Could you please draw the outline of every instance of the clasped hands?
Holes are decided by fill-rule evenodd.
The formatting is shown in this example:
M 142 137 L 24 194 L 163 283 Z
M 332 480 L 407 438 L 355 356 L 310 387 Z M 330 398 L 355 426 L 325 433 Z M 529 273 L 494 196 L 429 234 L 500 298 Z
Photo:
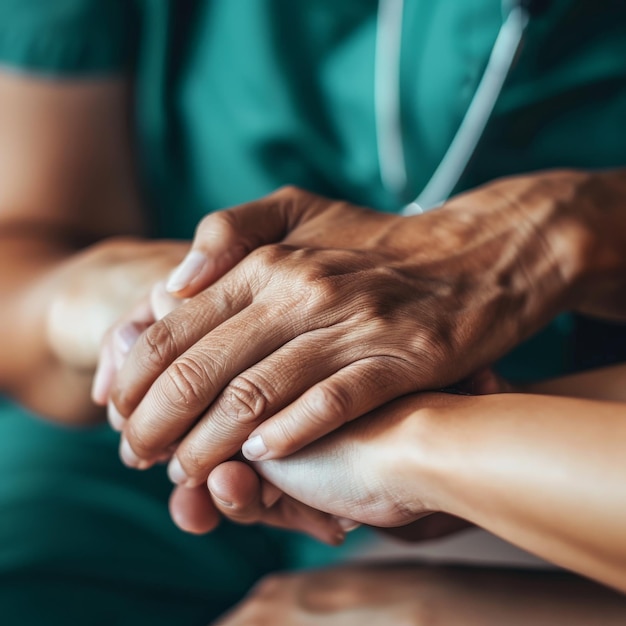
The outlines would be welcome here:
M 455 200 L 436 212 L 413 218 L 388 215 L 286 188 L 262 200 L 207 216 L 200 224 L 190 253 L 171 275 L 166 288 L 154 288 L 150 306 L 144 302 L 111 329 L 102 347 L 93 399 L 108 406 L 110 424 L 121 433 L 120 454 L 125 464 L 142 470 L 167 459 L 169 476 L 176 485 L 170 504 L 173 520 L 191 532 L 207 532 L 219 522 L 220 513 L 238 522 L 262 522 L 305 531 L 328 543 L 337 543 L 356 522 L 398 527 L 442 508 L 425 479 L 421 498 L 403 493 L 403 475 L 397 459 L 398 445 L 419 419 L 444 401 L 439 394 L 406 395 L 451 384 L 492 362 L 545 321 L 545 310 L 529 301 L 519 268 L 532 233 L 511 223 L 506 196 L 488 188 Z M 478 210 L 471 220 L 473 206 L 490 206 L 487 218 Z M 523 317 L 517 313 L 521 299 L 529 311 Z

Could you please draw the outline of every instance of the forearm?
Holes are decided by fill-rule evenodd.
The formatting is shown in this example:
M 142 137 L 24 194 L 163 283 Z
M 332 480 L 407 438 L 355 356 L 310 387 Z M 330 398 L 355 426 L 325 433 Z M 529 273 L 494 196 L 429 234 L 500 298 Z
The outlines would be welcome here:
M 561 396 L 597 400 L 605 400 L 615 402 L 626 402 L 626 364 L 621 364 L 562 377 L 525 385 L 520 391 L 532 394 Z
M 0 322 L 6 331 L 4 340 L 0 346 L 0 388 L 31 410 L 67 423 L 91 423 L 99 411 L 90 400 L 90 389 L 101 342 L 108 328 L 147 295 L 155 282 L 163 278 L 180 259 L 187 247 L 185 243 L 146 241 L 137 238 L 113 237 L 82 247 L 54 237 L 21 236 L 5 239 L 0 254 L 1 266 L 6 269 L 0 272 L 0 288 L 4 296 L 0 304 Z
M 511 184 L 511 200 L 520 207 L 520 213 L 527 225 L 534 227 L 537 245 L 528 249 L 530 253 L 520 258 L 531 280 L 537 275 L 537 267 L 553 264 L 561 278 L 561 304 L 563 310 L 574 310 L 605 318 L 626 319 L 626 169 L 601 172 L 588 172 L 572 170 L 542 172 L 527 177 L 529 184 L 515 195 L 515 186 Z M 500 188 L 506 193 L 506 185 Z
M 470 398 L 445 398 L 415 418 L 422 450 L 426 450 L 426 473 L 431 479 L 432 508 L 462 517 L 548 560 L 626 591 L 626 484 L 624 480 L 626 473 L 626 409 L 625 405 L 552 397 L 505 394 Z
M 475 257 L 484 256 L 484 262 L 477 266 L 478 271 L 498 274 L 506 298 L 516 297 L 522 332 L 539 319 L 567 310 L 581 311 L 599 317 L 626 319 L 626 168 L 601 172 L 574 170 L 552 170 L 498 180 L 454 198 L 442 209 L 469 214 L 468 224 L 480 225 L 480 231 L 474 234 L 474 241 L 493 241 L 491 248 L 498 253 L 490 258 L 488 246 L 482 245 L 475 251 Z M 496 245 L 498 240 L 505 242 L 505 247 Z
M 48 312 L 53 293 L 52 279 L 59 268 L 73 252 L 71 245 L 62 241 L 23 233 L 4 236 L 0 248 L 0 291 L 2 295 L 0 306 L 0 327 L 4 329 L 3 340 L 0 344 L 0 389 L 35 411 L 48 398 L 45 403 L 48 407 L 57 406 L 64 396 L 69 401 L 77 400 L 75 393 L 71 399 L 66 390 L 68 385 L 59 385 L 60 379 L 79 387 L 80 372 L 64 368 L 62 363 L 54 353 L 48 339 L 47 326 Z M 63 407 L 63 413 L 71 407 Z
M 576 243 L 568 245 L 575 251 L 569 255 L 582 261 L 574 286 L 572 308 L 590 315 L 621 320 L 626 320 L 626 169 L 603 172 L 586 174 L 578 183 L 570 203 L 561 208 L 561 213 L 573 215 L 572 229 L 584 235 L 574 239 Z M 562 245 L 564 249 L 567 245 L 564 236 Z
M 0 291 L 3 295 L 0 305 L 0 327 L 5 330 L 0 347 L 0 389 L 31 410 L 67 423 L 94 421 L 101 413 L 90 400 L 89 395 L 99 338 L 108 323 L 114 321 L 115 310 L 108 312 L 85 291 L 88 282 L 98 284 L 97 264 L 81 262 L 96 248 L 88 246 L 81 251 L 82 243 L 67 234 L 44 234 L 36 229 L 23 228 L 19 233 L 5 233 L 0 248 Z M 66 313 L 75 308 L 68 305 L 71 298 L 77 302 L 82 298 L 93 303 L 70 317 Z M 84 278 L 80 279 L 80 264 L 85 265 Z M 59 327 L 63 329 L 67 340 L 59 337 Z M 103 281 L 105 266 L 103 262 L 100 267 Z M 116 299 L 110 290 L 108 294 L 114 304 Z

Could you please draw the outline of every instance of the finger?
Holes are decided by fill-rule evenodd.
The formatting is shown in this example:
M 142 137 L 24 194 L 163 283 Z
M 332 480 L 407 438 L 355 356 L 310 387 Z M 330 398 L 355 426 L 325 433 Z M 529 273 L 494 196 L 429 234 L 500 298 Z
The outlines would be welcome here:
M 126 315 L 110 328 L 103 338 L 98 365 L 96 371 L 92 388 L 92 398 L 95 403 L 103 406 L 107 404 L 113 386 L 116 373 L 135 343 L 140 333 L 149 325 L 155 321 L 148 300 L 142 300 Z
M 303 191 L 287 186 L 262 199 L 232 208 L 210 214 L 201 221 L 196 232 L 191 250 L 182 262 L 171 274 L 166 286 L 168 291 L 184 297 L 191 297 L 210 285 L 222 276 L 253 250 L 267 244 L 280 242 L 307 214 L 321 209 L 320 203 L 313 200 L 313 196 Z
M 173 297 L 165 291 L 164 284 L 161 280 L 152 290 L 148 301 L 144 301 L 127 316 L 115 325 L 106 339 L 102 351 L 101 361 L 98 371 L 100 378 L 96 377 L 99 386 L 94 385 L 98 398 L 107 401 L 107 413 L 109 423 L 113 429 L 119 432 L 123 430 L 126 421 L 113 402 L 109 397 L 116 373 L 122 368 L 131 350 L 134 346 L 142 332 L 155 322 L 180 306 L 182 301 Z
M 362 356 L 363 345 L 351 346 L 347 339 L 344 326 L 339 324 L 330 328 L 317 329 L 295 338 L 270 355 L 231 380 L 197 423 L 182 440 L 168 469 L 169 478 L 175 483 L 192 485 L 204 482 L 212 469 L 219 463 L 239 452 L 242 444 L 253 430 L 266 419 L 295 400 L 308 389 Z M 296 367 L 287 364 L 298 363 Z
M 208 488 L 217 509 L 232 521 L 241 524 L 251 524 L 261 521 L 266 510 L 262 500 L 262 488 L 260 479 L 254 470 L 246 464 L 236 461 L 231 461 L 220 464 L 210 475 L 207 482 Z
M 278 305 L 270 306 L 261 303 L 251 305 L 244 312 L 225 322 L 217 329 L 204 337 L 177 359 L 156 380 L 129 419 L 125 433 L 128 442 L 136 455 L 141 459 L 150 460 L 157 456 L 168 446 L 185 435 L 230 380 L 274 352 L 293 337 L 294 329 L 288 325 L 281 325 L 268 333 L 269 320 L 275 315 L 280 313 Z M 245 437 L 245 433 L 236 444 L 235 452 Z M 228 458 L 229 453 L 224 452 L 223 458 Z M 235 429 L 242 427 L 235 424 Z
M 115 376 L 115 365 L 113 356 L 112 347 L 109 342 L 105 342 L 100 351 L 99 359 L 92 386 L 91 395 L 93 402 L 100 406 L 106 406 Z
M 290 455 L 312 442 L 337 429 L 347 422 L 361 416 L 406 393 L 410 392 L 413 386 L 411 372 L 400 373 L 404 366 L 398 367 L 396 360 L 380 357 L 371 357 L 351 364 L 309 389 L 293 403 L 260 425 L 242 446 L 242 452 L 248 460 L 255 461 L 281 458 Z
M 204 534 L 213 530 L 217 527 L 220 521 L 220 516 L 206 487 L 204 485 L 194 488 L 176 487 L 173 491 L 169 503 L 170 515 L 177 526 L 187 532 L 194 534 Z
M 253 469 L 244 463 L 236 461 L 230 461 L 217 466 L 210 475 L 207 483 L 216 507 L 223 516 L 239 524 L 262 523 L 276 527 L 303 532 L 319 540 L 332 545 L 340 544 L 345 538 L 345 533 L 336 518 L 298 502 L 287 496 L 282 496 L 270 508 L 264 505 L 262 499 L 262 481 Z
M 128 356 L 111 391 L 113 399 L 121 414 L 129 417 L 155 381 L 176 359 L 218 326 L 247 307 L 252 299 L 249 283 L 242 272 L 237 272 L 198 296 L 186 302 L 147 329 L 142 335 Z
M 265 480 L 261 479 L 261 500 L 265 508 L 270 508 L 274 506 L 278 501 L 282 497 L 283 493 L 281 490 Z

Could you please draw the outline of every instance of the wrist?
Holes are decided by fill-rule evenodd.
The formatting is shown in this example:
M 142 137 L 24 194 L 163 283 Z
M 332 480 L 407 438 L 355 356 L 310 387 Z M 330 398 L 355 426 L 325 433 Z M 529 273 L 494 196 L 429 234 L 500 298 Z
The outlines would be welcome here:
M 446 415 L 448 402 L 455 403 L 458 399 L 465 400 L 464 396 L 426 393 L 413 396 L 410 408 L 394 430 L 392 443 L 386 448 L 389 452 L 385 461 L 387 475 L 391 478 L 388 492 L 393 494 L 397 508 L 404 511 L 409 521 L 417 519 L 425 513 L 440 512 L 455 514 L 453 505 L 448 494 L 447 484 L 451 477 L 450 473 L 455 460 L 454 455 L 449 452 L 454 449 L 455 432 L 449 426 Z
M 561 170 L 542 173 L 524 178 L 532 183 L 517 201 L 526 220 L 535 229 L 535 235 L 544 247 L 544 263 L 553 265 L 558 287 L 555 293 L 558 312 L 575 310 L 605 317 L 624 317 L 626 313 L 626 299 L 623 295 L 626 278 L 626 210 L 626 176 L 624 170 L 604 172 L 590 172 L 574 170 Z
M 45 321 L 47 344 L 52 355 L 62 366 L 74 371 L 88 373 L 95 369 L 101 344 L 107 330 L 142 297 L 146 295 L 157 277 L 152 280 L 150 268 L 151 259 L 143 260 L 143 241 L 132 238 L 121 237 L 107 239 L 69 257 L 46 276 L 41 285 L 45 302 Z M 146 264 L 146 269 L 138 267 Z
M 569 218 L 579 236 L 574 238 L 568 252 L 571 258 L 577 258 L 577 266 L 571 290 L 571 309 L 595 316 L 624 319 L 626 315 L 626 299 L 625 295 L 626 279 L 626 216 L 626 170 L 613 170 L 604 172 L 579 174 L 573 199 L 568 208 Z

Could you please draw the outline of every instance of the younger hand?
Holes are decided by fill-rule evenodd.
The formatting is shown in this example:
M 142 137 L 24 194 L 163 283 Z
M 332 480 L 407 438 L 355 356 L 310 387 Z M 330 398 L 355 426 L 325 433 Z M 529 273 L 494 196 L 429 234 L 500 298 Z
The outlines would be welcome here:
M 155 283 L 164 279 L 185 254 L 189 247 L 188 243 L 168 241 L 149 241 L 126 238 L 107 239 L 76 255 L 59 268 L 51 281 L 51 303 L 47 322 L 48 340 L 57 358 L 72 367 L 87 370 L 94 370 L 98 362 L 100 347 L 107 330 L 120 318 L 136 307 L 138 303 L 148 296 Z
M 436 495 L 429 484 L 427 475 L 420 477 L 420 463 L 425 454 L 419 435 L 421 421 L 429 419 L 431 411 L 441 405 L 447 406 L 472 400 L 466 397 L 441 394 L 421 394 L 396 401 L 346 426 L 287 458 L 248 464 L 234 460 L 217 466 L 209 476 L 208 484 L 215 507 L 224 515 L 235 521 L 260 522 L 300 529 L 292 524 L 296 518 L 283 518 L 279 507 L 263 505 L 261 488 L 255 471 L 289 499 L 331 515 L 338 520 L 345 531 L 362 523 L 379 527 L 404 526 L 437 510 Z M 171 508 L 174 520 L 182 513 L 176 496 L 172 499 Z

